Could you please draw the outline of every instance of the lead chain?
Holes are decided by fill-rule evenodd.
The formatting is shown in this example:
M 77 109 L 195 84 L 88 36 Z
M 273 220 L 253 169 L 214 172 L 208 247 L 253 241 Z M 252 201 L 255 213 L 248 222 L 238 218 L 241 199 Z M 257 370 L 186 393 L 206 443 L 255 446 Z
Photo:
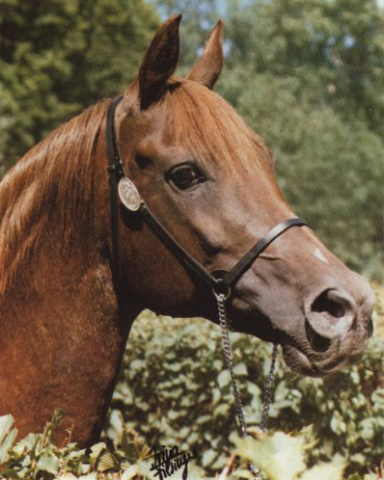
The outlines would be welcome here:
M 264 388 L 262 412 L 261 423 L 260 421 L 259 427 L 263 432 L 267 432 L 267 427 L 269 415 L 270 406 L 271 406 L 274 384 L 274 379 L 275 369 L 278 351 L 278 345 L 276 342 L 273 346 L 272 359 L 270 368 Z
M 226 295 L 222 293 L 218 293 L 214 292 L 218 306 L 219 321 L 221 329 L 221 334 L 223 354 L 225 361 L 226 367 L 230 374 L 232 391 L 234 396 L 236 413 L 240 426 L 242 437 L 245 438 L 248 436 L 248 432 L 244 409 L 241 400 L 234 373 L 233 368 L 233 356 L 230 342 L 227 316 L 225 304 Z M 262 413 L 261 421 L 259 427 L 264 432 L 266 431 L 270 406 L 272 399 L 274 380 L 274 374 L 278 349 L 278 345 L 274 343 L 271 366 L 266 382 L 264 391 Z M 260 470 L 253 464 L 249 462 L 249 467 L 253 475 L 255 480 L 262 480 Z
M 235 409 L 240 425 L 241 432 L 244 439 L 248 435 L 247 430 L 247 426 L 244 411 L 233 370 L 233 357 L 230 343 L 225 304 L 225 295 L 223 294 L 216 295 L 218 306 L 219 319 L 221 330 L 222 347 L 227 370 L 229 371 L 231 379 L 231 384 L 235 402 Z

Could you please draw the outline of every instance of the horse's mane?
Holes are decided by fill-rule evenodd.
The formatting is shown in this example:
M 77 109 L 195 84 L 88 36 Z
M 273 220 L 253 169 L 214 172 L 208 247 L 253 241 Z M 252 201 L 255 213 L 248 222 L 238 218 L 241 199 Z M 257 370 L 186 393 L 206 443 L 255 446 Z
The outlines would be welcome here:
M 109 101 L 102 101 L 61 126 L 33 148 L 9 171 L 0 185 L 0 295 L 21 266 L 26 267 L 24 263 L 42 238 L 48 239 L 52 232 L 53 225 L 59 230 L 63 243 L 57 246 L 57 253 L 61 253 L 60 249 L 71 245 L 75 236 L 92 228 L 93 217 L 92 206 L 93 182 L 94 176 L 93 161 L 95 157 L 95 150 L 101 124 L 105 116 Z
M 61 126 L 27 153 L 6 176 L 0 186 L 0 295 L 20 270 L 28 265 L 29 256 L 39 245 L 39 241 L 48 241 L 53 232 L 61 242 L 57 246 L 57 254 L 68 252 L 78 236 L 92 231 L 94 223 L 93 207 L 94 163 L 97 140 L 110 100 L 104 100 Z M 168 90 L 162 99 L 166 110 L 166 125 L 172 139 L 184 143 L 207 171 L 214 171 L 220 163 L 220 170 L 230 175 L 244 175 L 244 170 L 251 174 L 259 174 L 262 163 L 271 161 L 269 152 L 261 140 L 246 124 L 230 105 L 218 95 L 195 82 L 175 78 L 170 81 Z

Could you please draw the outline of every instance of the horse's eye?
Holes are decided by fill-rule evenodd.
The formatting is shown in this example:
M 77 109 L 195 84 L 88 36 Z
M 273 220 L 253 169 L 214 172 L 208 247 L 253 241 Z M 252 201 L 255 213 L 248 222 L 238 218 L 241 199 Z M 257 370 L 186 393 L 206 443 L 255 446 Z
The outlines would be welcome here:
M 185 190 L 205 181 L 205 177 L 204 176 L 197 166 L 192 163 L 183 163 L 185 164 L 178 165 L 172 168 L 166 175 L 166 179 L 172 183 L 176 187 L 180 190 Z

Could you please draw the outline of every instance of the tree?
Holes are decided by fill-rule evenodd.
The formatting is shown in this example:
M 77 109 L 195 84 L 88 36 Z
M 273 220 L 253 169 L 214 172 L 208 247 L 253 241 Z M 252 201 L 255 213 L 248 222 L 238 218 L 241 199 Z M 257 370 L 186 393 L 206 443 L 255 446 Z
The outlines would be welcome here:
M 298 214 L 306 219 L 330 248 L 352 267 L 381 279 L 383 262 L 382 245 L 383 166 L 382 161 L 383 142 L 380 134 L 383 106 L 380 85 L 384 71 L 379 68 L 384 59 L 381 38 L 382 13 L 374 0 L 351 1 L 347 3 L 342 0 L 275 0 L 271 2 L 255 0 L 251 2 L 232 1 L 229 7 L 226 34 L 230 47 L 227 57 L 228 70 L 218 85 L 219 90 L 239 111 L 277 154 L 277 173 L 283 191 Z
M 159 12 L 163 19 L 165 19 L 174 13 L 182 13 L 183 17 L 180 27 L 180 38 L 181 48 L 180 57 L 177 74 L 182 76 L 188 73 L 188 72 L 196 60 L 196 56 L 201 52 L 211 29 L 218 19 L 222 10 L 222 0 L 152 0 L 152 3 L 157 6 Z
M 117 94 L 136 76 L 143 53 L 159 23 L 159 19 L 153 6 L 146 4 L 144 0 L 39 0 L 35 2 L 24 2 L 20 0 L 4 0 L 0 20 L 2 32 L 1 82 L 2 88 L 0 177 L 21 155 L 50 131 L 65 120 L 101 98 Z
M 233 86 L 238 84 L 240 75 L 246 87 L 236 93 L 236 103 L 239 110 L 266 141 L 276 155 L 278 179 L 281 187 L 296 213 L 306 219 L 327 246 L 352 267 L 373 276 L 380 277 L 382 264 L 381 249 L 382 241 L 381 220 L 383 169 L 381 161 L 383 146 L 381 139 L 369 129 L 362 120 L 347 122 L 327 104 L 321 102 L 314 108 L 312 102 L 301 93 L 302 99 L 298 100 L 297 90 L 301 85 L 295 78 L 279 78 L 266 73 L 247 78 L 247 73 L 237 70 L 221 81 L 221 87 L 230 97 L 234 95 Z
M 246 65 L 249 72 L 268 72 L 280 77 L 292 76 L 301 82 L 301 88 L 307 94 L 312 91 L 314 104 L 324 100 L 345 117 L 347 121 L 360 117 L 366 122 L 371 130 L 381 134 L 384 103 L 381 87 L 384 77 L 383 13 L 375 0 L 275 0 L 271 2 L 256 0 L 247 3 L 240 0 L 232 0 L 229 6 L 227 35 L 231 43 L 230 61 L 232 66 Z

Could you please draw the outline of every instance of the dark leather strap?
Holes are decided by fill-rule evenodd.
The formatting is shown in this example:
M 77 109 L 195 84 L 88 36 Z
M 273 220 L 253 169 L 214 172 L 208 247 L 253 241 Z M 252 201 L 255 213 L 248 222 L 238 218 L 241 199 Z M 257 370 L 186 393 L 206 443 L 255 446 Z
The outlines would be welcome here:
M 211 274 L 196 260 L 185 250 L 154 216 L 144 203 L 140 211 L 142 214 L 143 218 L 146 223 L 156 235 L 181 263 L 190 271 L 191 271 L 211 287 L 216 286 L 221 282 Z
M 306 222 L 299 218 L 285 219 L 266 233 L 237 263 L 231 270 L 220 270 L 210 273 L 184 249 L 151 212 L 144 202 L 136 214 L 141 215 L 142 219 L 162 242 L 185 267 L 192 273 L 196 275 L 205 283 L 217 293 L 224 292 L 229 293 L 231 288 L 259 256 L 273 241 L 290 228 L 296 226 L 308 226 Z M 116 140 L 114 119 L 116 107 L 123 98 L 119 97 L 110 103 L 107 115 L 106 138 L 106 147 L 109 164 L 108 169 L 109 175 L 112 242 L 112 270 L 116 287 L 120 289 L 119 245 L 118 240 L 119 203 L 117 191 L 118 182 L 125 175 Z
M 109 178 L 110 200 L 110 216 L 112 248 L 112 252 L 111 265 L 113 278 L 116 290 L 120 288 L 120 275 L 119 252 L 118 232 L 119 218 L 119 201 L 117 191 L 117 186 L 119 181 L 124 175 L 124 171 L 119 152 L 116 140 L 115 129 L 115 113 L 117 105 L 121 102 L 122 97 L 118 97 L 111 102 L 108 109 L 106 127 L 106 148 L 109 166 L 108 165 Z
M 259 256 L 270 244 L 287 230 L 294 226 L 308 226 L 306 222 L 299 218 L 292 218 L 281 222 L 267 232 L 239 261 L 223 278 L 224 283 L 229 287 L 235 284 L 244 272 L 249 269 L 252 264 Z
M 150 211 L 144 202 L 141 209 L 141 213 L 145 222 L 169 250 L 191 271 L 212 288 L 219 290 L 223 287 L 230 288 L 235 284 L 245 271 L 249 269 L 252 264 L 258 257 L 268 246 L 272 242 L 290 228 L 294 226 L 308 226 L 306 222 L 298 217 L 283 221 L 271 229 L 243 256 L 231 270 L 217 270 L 211 274 L 185 250 L 163 226 Z

